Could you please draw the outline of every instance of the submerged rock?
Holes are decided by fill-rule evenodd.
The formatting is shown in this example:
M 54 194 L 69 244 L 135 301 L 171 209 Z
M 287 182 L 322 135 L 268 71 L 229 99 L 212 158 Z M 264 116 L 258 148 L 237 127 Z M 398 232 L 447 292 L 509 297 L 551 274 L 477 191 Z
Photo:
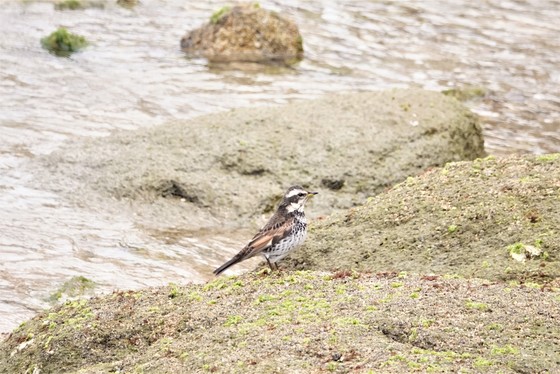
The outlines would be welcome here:
M 88 8 L 104 8 L 105 4 L 103 0 L 95 1 L 97 0 L 63 0 L 55 2 L 54 6 L 56 10 L 80 10 Z
M 55 9 L 60 10 L 67 10 L 65 9 L 72 10 L 82 9 L 85 7 L 82 1 L 80 0 L 63 0 L 55 3 Z
M 560 154 L 496 159 L 492 157 L 468 162 L 451 163 L 440 169 L 433 169 L 418 178 L 410 178 L 387 192 L 370 199 L 366 204 L 317 222 L 312 226 L 305 245 L 284 261 L 287 267 L 321 270 L 342 269 L 354 269 L 362 271 L 405 271 L 419 273 L 451 273 L 466 277 L 473 276 L 495 280 L 527 279 L 542 281 L 560 277 L 560 212 L 559 208 L 560 186 Z
M 117 4 L 122 7 L 125 8 L 132 8 L 138 5 L 139 1 L 140 0 L 117 0 Z
M 122 131 L 101 139 L 85 138 L 79 145 L 75 142 L 42 159 L 35 173 L 43 188 L 50 188 L 63 193 L 82 204 L 98 197 L 117 205 L 115 198 L 135 203 L 135 214 L 151 217 L 150 222 L 155 225 L 185 225 L 196 228 L 197 222 L 242 223 L 247 226 L 247 219 L 259 217 L 274 207 L 274 200 L 288 185 L 297 184 L 319 190 L 320 195 L 312 201 L 308 210 L 311 217 L 362 204 L 369 197 L 430 167 L 442 165 L 449 161 L 473 159 L 484 154 L 482 135 L 476 117 L 458 102 L 439 93 L 414 89 L 337 95 L 280 106 L 240 109 L 136 131 Z
M 214 13 L 207 24 L 188 33 L 181 41 L 182 50 L 192 56 L 199 56 L 204 57 L 211 61 L 240 61 L 257 62 L 280 61 L 289 63 L 299 60 L 303 57 L 303 48 L 302 39 L 296 24 L 277 13 L 260 8 L 257 3 L 223 8 Z
M 42 46 L 50 52 L 58 56 L 66 57 L 73 53 L 78 51 L 88 45 L 88 43 L 84 37 L 76 34 L 71 33 L 65 28 L 61 27 L 46 37 L 41 40 Z

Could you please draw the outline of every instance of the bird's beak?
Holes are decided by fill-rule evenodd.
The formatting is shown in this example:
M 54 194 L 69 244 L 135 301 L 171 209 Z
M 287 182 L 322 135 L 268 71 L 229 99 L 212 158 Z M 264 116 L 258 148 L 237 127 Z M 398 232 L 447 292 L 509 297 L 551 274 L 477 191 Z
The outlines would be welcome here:
M 318 192 L 308 192 L 308 197 L 311 197 L 318 194 Z

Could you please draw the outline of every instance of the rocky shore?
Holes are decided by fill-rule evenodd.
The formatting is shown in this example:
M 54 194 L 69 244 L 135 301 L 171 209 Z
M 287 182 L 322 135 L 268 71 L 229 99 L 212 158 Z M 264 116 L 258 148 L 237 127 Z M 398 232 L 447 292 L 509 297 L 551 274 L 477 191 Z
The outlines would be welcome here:
M 204 285 L 175 285 L 66 301 L 25 322 L 0 343 L 0 373 L 205 372 L 269 373 L 276 372 L 480 372 L 529 373 L 559 371 L 560 253 L 559 240 L 560 154 L 503 158 L 485 157 L 480 129 L 475 117 L 454 99 L 421 90 L 396 90 L 387 92 L 338 95 L 276 108 L 242 109 L 145 130 L 121 132 L 104 139 L 84 139 L 38 161 L 45 172 L 40 176 L 41 184 L 73 199 L 77 190 L 92 198 L 128 204 L 148 221 L 158 213 L 161 225 L 184 224 L 198 216 L 210 222 L 242 221 L 271 211 L 276 195 L 287 184 L 321 185 L 321 195 L 310 209 L 322 216 L 313 219 L 307 244 L 284 261 L 282 272 L 255 271 L 240 277 L 220 277 Z
M 463 277 L 479 277 L 492 280 L 530 279 L 545 282 L 560 277 L 560 200 L 560 154 L 502 158 L 489 157 L 468 162 L 455 162 L 430 170 L 418 177 L 411 177 L 385 193 L 369 199 L 364 205 L 329 217 L 314 224 L 306 246 L 291 256 L 287 266 L 293 268 L 320 270 L 353 269 L 360 271 L 410 271 L 420 273 L 453 273 Z
M 88 300 L 70 301 L 38 315 L 15 330 L 0 346 L 0 373 L 96 373 L 119 372 L 166 373 L 216 372 L 259 373 L 377 372 L 390 373 L 417 372 L 490 372 L 519 373 L 554 372 L 559 369 L 558 352 L 560 286 L 558 282 L 543 285 L 514 282 L 505 283 L 451 276 L 419 276 L 402 273 L 313 272 L 291 271 L 269 275 L 262 273 L 230 278 L 222 277 L 205 285 L 170 286 L 161 288 L 119 292 Z

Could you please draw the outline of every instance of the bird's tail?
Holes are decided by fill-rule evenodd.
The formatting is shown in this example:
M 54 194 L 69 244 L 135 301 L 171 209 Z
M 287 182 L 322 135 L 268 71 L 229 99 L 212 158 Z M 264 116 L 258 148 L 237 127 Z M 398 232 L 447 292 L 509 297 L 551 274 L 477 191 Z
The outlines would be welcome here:
M 245 258 L 243 257 L 238 254 L 215 270 L 213 272 L 216 276 L 220 274 L 230 267 L 240 262 Z

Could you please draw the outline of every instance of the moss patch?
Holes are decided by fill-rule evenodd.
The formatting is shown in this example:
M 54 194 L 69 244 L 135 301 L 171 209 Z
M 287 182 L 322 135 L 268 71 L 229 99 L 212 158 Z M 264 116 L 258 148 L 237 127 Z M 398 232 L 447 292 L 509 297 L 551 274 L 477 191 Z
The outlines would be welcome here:
M 444 95 L 453 97 L 460 101 L 466 101 L 471 100 L 477 98 L 484 97 L 488 91 L 484 88 L 480 87 L 465 87 L 463 88 L 455 88 L 442 91 Z
M 78 0 L 64 0 L 56 3 L 55 4 L 55 9 L 60 10 L 67 10 L 65 9 L 71 10 L 75 10 L 84 8 L 82 1 Z
M 231 11 L 231 7 L 229 6 L 224 6 L 212 14 L 210 18 L 210 22 L 213 24 L 217 24 L 218 22 L 223 16 Z
M 130 9 L 138 5 L 139 1 L 140 0 L 117 0 L 117 4 L 122 7 Z
M 61 287 L 51 294 L 50 301 L 57 301 L 63 298 L 73 298 L 77 297 L 82 296 L 95 287 L 95 282 L 82 276 L 75 276 L 70 279 L 64 283 Z
M 82 36 L 71 33 L 65 28 L 61 27 L 46 37 L 41 40 L 42 46 L 50 52 L 58 56 L 67 56 L 83 48 L 88 44 L 85 38 Z
M 103 0 L 95 1 L 97 0 L 62 0 L 55 3 L 54 6 L 56 10 L 79 10 L 89 8 L 105 8 L 105 1 Z M 119 0 L 116 2 L 123 1 Z M 124 0 L 129 1 L 131 0 Z

